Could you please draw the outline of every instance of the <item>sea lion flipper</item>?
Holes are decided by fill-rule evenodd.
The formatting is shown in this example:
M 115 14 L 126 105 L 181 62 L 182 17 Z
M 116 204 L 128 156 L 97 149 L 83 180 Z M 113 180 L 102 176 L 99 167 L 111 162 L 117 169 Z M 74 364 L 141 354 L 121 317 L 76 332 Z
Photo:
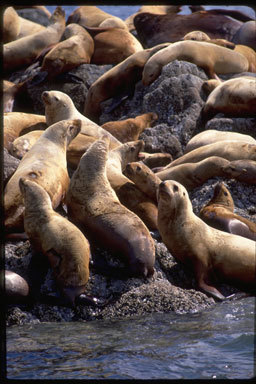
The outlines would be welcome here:
M 253 240 L 256 240 L 256 233 L 253 233 L 250 229 L 248 225 L 239 220 L 234 218 L 229 220 L 229 232 L 233 234 L 238 235 L 249 238 Z
M 218 300 L 223 301 L 225 298 L 216 288 L 207 284 L 202 280 L 198 283 L 199 288 L 210 295 L 211 296 Z

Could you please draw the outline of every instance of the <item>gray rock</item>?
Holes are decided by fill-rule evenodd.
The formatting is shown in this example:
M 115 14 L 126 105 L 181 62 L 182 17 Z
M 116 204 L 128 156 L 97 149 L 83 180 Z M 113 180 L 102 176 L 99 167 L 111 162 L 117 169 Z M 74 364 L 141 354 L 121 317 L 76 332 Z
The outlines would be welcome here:
M 5 185 L 16 170 L 20 162 L 20 160 L 16 158 L 9 154 L 8 150 L 5 147 L 4 149 L 4 155 L 3 162 L 4 160 L 3 175 L 3 184 Z
M 16 12 L 22 17 L 29 20 L 47 27 L 50 23 L 49 19 L 43 10 L 39 9 L 26 8 L 22 9 L 16 9 Z

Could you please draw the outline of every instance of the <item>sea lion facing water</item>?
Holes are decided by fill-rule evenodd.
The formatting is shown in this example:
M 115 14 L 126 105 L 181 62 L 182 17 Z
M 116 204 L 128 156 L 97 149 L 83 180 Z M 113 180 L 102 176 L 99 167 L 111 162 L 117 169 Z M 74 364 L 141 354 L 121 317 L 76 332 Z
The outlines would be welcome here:
M 222 182 L 215 185 L 213 196 L 209 202 L 200 210 L 200 218 L 209 225 L 217 229 L 237 235 L 239 235 L 255 241 L 256 241 L 256 223 L 253 222 L 234 213 L 234 203 L 231 195 L 229 191 Z
M 159 185 L 158 200 L 158 225 L 161 236 L 168 249 L 177 260 L 193 268 L 197 283 L 200 289 L 218 299 L 223 300 L 224 297 L 215 286 L 214 278 L 216 277 L 221 281 L 237 286 L 243 289 L 256 290 L 256 273 L 255 242 L 245 238 L 241 242 L 241 237 L 220 231 L 209 226 L 205 223 L 193 213 L 192 205 L 186 190 L 182 185 L 175 181 L 164 181 Z
M 86 236 L 101 244 L 122 259 L 127 266 L 126 271 L 128 276 L 137 276 L 144 277 L 151 276 L 154 272 L 155 252 L 154 243 L 147 228 L 139 218 L 120 203 L 108 180 L 106 172 L 106 165 L 108 154 L 109 141 L 106 136 L 101 140 L 97 140 L 82 157 L 77 169 L 72 176 L 67 196 L 68 215 L 71 220 L 86 233 Z

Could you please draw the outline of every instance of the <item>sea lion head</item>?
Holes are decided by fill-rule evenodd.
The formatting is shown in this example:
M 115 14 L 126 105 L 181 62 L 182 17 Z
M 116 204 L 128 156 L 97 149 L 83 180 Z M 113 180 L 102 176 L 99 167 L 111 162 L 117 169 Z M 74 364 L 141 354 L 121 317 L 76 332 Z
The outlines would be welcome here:
M 186 40 L 203 41 L 209 41 L 210 39 L 210 38 L 207 34 L 203 32 L 198 30 L 199 31 L 193 31 L 188 33 L 181 39 L 182 41 Z
M 157 63 L 149 59 L 145 65 L 142 74 L 142 82 L 144 86 L 147 86 L 151 84 L 161 73 L 162 67 Z M 154 58 L 154 55 L 151 57 Z
M 175 218 L 176 214 L 188 208 L 192 211 L 192 205 L 189 198 L 188 193 L 184 186 L 176 181 L 172 180 L 165 180 L 160 183 L 158 189 L 157 194 L 158 208 L 163 212 L 170 217 Z
M 43 136 L 51 141 L 67 147 L 73 139 L 77 136 L 81 129 L 82 121 L 78 119 L 73 119 L 75 120 L 63 120 L 53 124 L 47 128 L 43 134 Z
M 47 125 L 50 125 L 61 120 L 69 119 L 73 111 L 76 109 L 72 100 L 68 95 L 62 92 L 52 90 L 54 91 L 44 91 L 41 96 L 43 102 L 45 107 L 45 111 L 46 121 Z
M 234 210 L 234 202 L 232 197 L 229 191 L 226 187 L 223 182 L 218 182 L 215 187 L 213 196 L 209 203 L 208 202 L 207 206 L 212 205 L 219 205 L 223 206 L 233 212 Z

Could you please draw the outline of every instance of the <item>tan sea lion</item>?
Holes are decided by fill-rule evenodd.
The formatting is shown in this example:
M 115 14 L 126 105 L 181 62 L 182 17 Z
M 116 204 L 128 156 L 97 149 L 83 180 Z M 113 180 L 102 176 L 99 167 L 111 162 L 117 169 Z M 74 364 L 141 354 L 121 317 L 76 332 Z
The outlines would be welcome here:
M 10 150 L 12 142 L 18 137 L 31 131 L 36 130 L 43 130 L 47 128 L 45 116 L 43 115 L 39 115 L 20 112 L 10 112 L 8 113 L 4 113 L 3 125 L 4 127 L 4 147 L 9 150 Z
M 94 42 L 94 52 L 91 59 L 91 63 L 99 65 L 114 64 L 114 65 L 120 63 L 128 57 L 135 53 L 144 50 L 138 39 L 127 30 L 122 28 L 96 27 L 86 27 L 86 30 L 90 33 L 93 38 Z
M 234 202 L 229 190 L 225 186 L 223 182 L 215 184 L 213 197 L 211 199 L 200 211 L 200 218 L 206 223 L 210 226 L 222 231 L 223 231 L 237 235 L 256 241 L 256 223 L 253 222 L 241 216 L 234 213 Z
M 201 185 L 211 178 L 217 177 L 222 177 L 227 176 L 222 167 L 228 166 L 230 162 L 224 158 L 216 156 L 210 156 L 198 162 L 192 163 L 187 162 L 161 171 L 156 173 L 156 175 L 161 181 L 168 180 L 174 180 L 182 184 L 187 190 L 191 190 Z
M 204 81 L 202 85 L 202 88 L 207 95 L 208 97 L 210 93 L 219 85 L 223 83 L 224 82 L 219 79 L 209 79 L 211 80 Z
M 9 270 L 5 270 L 4 272 L 5 288 L 5 292 L 4 292 L 7 303 L 20 303 L 25 302 L 29 295 L 29 288 L 28 284 L 25 279 L 21 276 L 14 272 Z
M 140 115 L 139 115 L 134 118 L 130 118 L 122 120 L 106 122 L 101 126 L 115 137 L 122 143 L 138 140 L 139 136 L 146 128 L 151 127 L 154 122 L 158 119 L 158 114 L 150 112 Z
M 163 66 L 175 60 L 184 60 L 195 64 L 204 69 L 208 77 L 212 78 L 216 78 L 216 74 L 239 73 L 245 71 L 247 71 L 249 66 L 248 61 L 243 55 L 230 49 L 206 42 L 193 41 L 189 40 L 185 40 L 174 43 L 153 55 L 146 63 L 142 75 L 142 81 L 144 85 L 150 85 L 161 73 Z
M 83 134 L 97 138 L 104 134 L 109 136 L 111 141 L 111 147 L 119 146 L 121 143 L 112 135 L 104 129 L 80 113 L 76 108 L 71 98 L 66 94 L 62 92 L 58 91 L 44 91 L 42 94 L 42 99 L 44 103 L 45 107 L 45 111 L 46 121 L 48 125 L 50 125 L 58 121 L 68 119 L 79 119 L 82 121 L 81 132 Z
M 256 71 L 256 52 L 252 48 L 245 45 L 237 44 L 234 49 L 234 51 L 239 53 L 243 55 L 247 58 L 249 64 L 248 71 L 249 72 L 255 73 Z
M 20 31 L 18 36 L 17 39 L 19 39 L 27 36 L 32 35 L 41 31 L 43 31 L 47 28 L 46 27 L 40 24 L 24 18 L 20 16 Z
M 67 170 L 66 152 L 66 148 L 68 144 L 79 132 L 81 128 L 81 120 L 69 120 L 62 121 L 48 127 L 30 150 L 21 160 L 17 169 L 8 182 L 4 191 L 5 227 L 7 232 L 23 232 L 23 217 L 24 207 L 21 193 L 19 187 L 19 179 L 22 177 L 32 180 L 41 185 L 48 193 L 52 202 L 53 208 L 56 208 L 64 198 L 69 184 L 69 178 Z
M 144 157 L 141 161 L 151 169 L 159 167 L 163 167 L 169 164 L 173 159 L 172 155 L 168 153 L 151 153 L 141 152 L 141 153 Z
M 89 237 L 99 242 L 113 254 L 117 254 L 119 258 L 123 259 L 126 265 L 127 275 L 147 277 L 152 275 L 154 271 L 155 254 L 154 243 L 147 228 L 139 218 L 120 203 L 107 178 L 106 167 L 108 153 L 109 139 L 104 136 L 102 140 L 97 140 L 81 158 L 79 166 L 72 176 L 67 196 L 68 217 L 87 234 L 90 232 Z
M 256 144 L 256 141 L 252 136 L 243 134 L 237 132 L 229 131 L 207 130 L 205 130 L 196 135 L 190 139 L 185 148 L 184 153 L 187 153 L 193 150 L 202 146 L 214 143 L 220 141 L 240 141 L 249 143 L 254 144 Z
M 255 242 L 245 238 L 241 242 L 241 237 L 231 234 L 223 232 L 209 226 L 205 223 L 193 213 L 193 208 L 186 189 L 179 183 L 175 181 L 163 181 L 159 186 L 158 199 L 158 228 L 163 241 L 173 256 L 179 261 L 193 268 L 198 287 L 205 292 L 217 299 L 223 300 L 224 297 L 215 286 L 214 278 L 217 277 L 218 280 L 237 286 L 243 289 L 256 289 L 256 275 Z
M 2 38 L 4 44 L 16 40 L 20 32 L 21 21 L 20 20 L 19 16 L 13 7 L 8 7 L 4 10 L 3 15 L 3 28 L 2 32 L 3 32 Z
M 206 102 L 202 110 L 202 117 L 204 121 L 210 119 L 218 113 L 223 113 L 230 116 L 250 116 L 254 117 L 256 113 L 256 78 L 248 76 L 244 76 L 228 80 L 218 86 L 212 91 L 208 97 Z
M 188 153 L 187 153 L 176 159 L 165 167 L 164 166 L 163 171 L 169 168 L 171 168 L 177 165 L 187 163 L 195 163 L 207 158 L 211 156 L 215 156 L 222 157 L 230 161 L 239 160 L 241 159 L 256 160 L 256 145 L 245 142 L 235 141 L 219 141 L 214 143 L 205 145 L 201 147 L 195 149 Z
M 50 25 L 44 30 L 35 34 L 27 36 L 12 42 L 3 45 L 3 67 L 4 71 L 11 71 L 16 70 L 32 63 L 41 52 L 42 50 L 51 45 L 56 43 L 60 41 L 61 36 L 64 31 L 65 27 L 65 13 L 61 7 L 57 7 L 51 17 L 50 21 Z
M 135 53 L 122 62 L 116 65 L 97 79 L 90 87 L 86 99 L 84 109 L 84 115 L 96 122 L 98 122 L 101 112 L 101 108 L 100 104 L 105 100 L 118 96 L 120 97 L 134 93 L 135 85 L 141 78 L 142 72 L 144 65 L 151 55 L 152 55 L 159 50 L 164 48 L 169 45 L 168 43 L 149 49 L 140 51 Z
M 89 64 L 94 51 L 94 43 L 92 38 L 88 32 L 84 28 L 77 24 L 70 24 L 65 28 L 64 35 L 63 33 L 65 39 L 52 48 L 44 57 L 41 67 L 41 72 L 48 72 L 48 81 L 54 78 L 58 75 L 69 71 L 73 69 L 82 64 Z
M 238 160 L 230 162 L 223 170 L 227 176 L 227 177 L 237 179 L 235 180 L 249 184 L 256 185 L 256 161 L 254 160 Z
M 65 218 L 53 210 L 51 200 L 49 194 L 38 184 L 33 181 L 24 178 L 20 178 L 19 183 L 20 189 L 24 198 L 25 211 L 24 214 L 24 228 L 35 251 L 43 253 L 48 259 L 53 270 L 57 283 L 64 295 L 73 306 L 76 297 L 83 293 L 89 278 L 89 268 L 90 246 L 88 241 L 79 229 Z
M 11 143 L 9 151 L 11 155 L 19 159 L 23 159 L 22 158 L 31 148 L 36 142 L 41 135 L 42 135 L 44 131 L 40 130 L 36 130 L 29 132 L 26 134 L 18 137 Z

